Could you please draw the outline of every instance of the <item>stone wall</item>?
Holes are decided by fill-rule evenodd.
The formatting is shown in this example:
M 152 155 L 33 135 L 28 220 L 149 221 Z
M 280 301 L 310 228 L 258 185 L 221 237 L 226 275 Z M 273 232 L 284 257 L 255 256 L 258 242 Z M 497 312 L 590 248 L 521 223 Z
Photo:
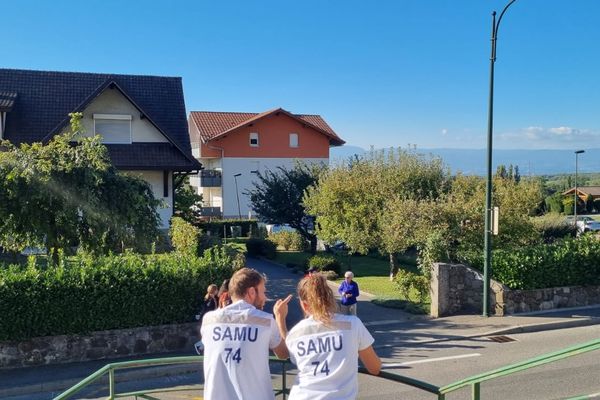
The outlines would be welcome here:
M 578 286 L 562 287 L 533 290 L 509 290 L 505 292 L 503 298 L 504 302 L 502 307 L 505 314 L 510 314 L 537 311 L 541 311 L 562 308 L 575 307 L 600 304 L 600 286 L 588 286 L 584 287 Z
M 196 355 L 193 344 L 199 340 L 199 322 L 190 323 L 94 332 L 87 336 L 71 335 L 54 336 L 33 338 L 25 341 L 12 341 L 0 342 L 0 369 L 15 368 L 42 365 L 86 361 L 90 360 L 122 358 L 122 357 L 175 352 L 187 352 L 191 355 Z
M 478 271 L 460 264 L 453 264 L 437 263 L 433 265 L 430 290 L 431 300 L 431 316 L 439 317 L 464 313 L 481 313 L 483 290 L 483 275 Z M 575 287 L 565 287 L 531 290 L 512 290 L 498 282 L 491 280 L 490 289 L 490 313 L 501 316 L 508 314 L 546 310 L 569 307 L 576 307 L 596 304 L 600 304 L 600 286 Z

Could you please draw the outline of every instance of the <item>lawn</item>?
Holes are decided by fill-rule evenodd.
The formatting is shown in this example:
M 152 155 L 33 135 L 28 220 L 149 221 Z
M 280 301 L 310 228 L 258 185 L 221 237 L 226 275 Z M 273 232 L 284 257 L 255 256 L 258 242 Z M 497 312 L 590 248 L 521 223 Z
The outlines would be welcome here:
M 342 265 L 342 272 L 351 269 L 355 275 L 354 280 L 359 284 L 360 290 L 370 293 L 376 297 L 375 302 L 385 306 L 397 308 L 402 308 L 415 313 L 427 313 L 429 310 L 429 303 L 419 304 L 404 299 L 397 290 L 394 283 L 389 280 L 389 264 L 388 260 L 382 257 L 356 255 L 352 256 L 342 255 L 334 255 Z M 293 251 L 277 251 L 277 255 L 275 261 L 284 265 L 290 263 L 298 265 L 304 265 L 305 260 L 311 256 L 310 253 Z M 405 259 L 398 265 L 402 268 L 412 272 L 418 272 L 413 259 Z M 341 284 L 342 278 L 335 281 Z M 318 254 L 328 254 L 323 252 Z

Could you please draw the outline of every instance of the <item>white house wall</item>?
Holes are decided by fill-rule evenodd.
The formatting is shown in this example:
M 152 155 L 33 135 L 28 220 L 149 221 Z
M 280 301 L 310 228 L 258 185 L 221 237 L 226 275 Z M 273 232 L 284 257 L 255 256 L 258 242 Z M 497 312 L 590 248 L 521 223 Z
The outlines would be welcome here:
M 294 167 L 296 159 L 292 158 L 230 158 L 226 157 L 222 159 L 222 182 L 223 214 L 225 218 L 237 218 L 240 213 L 243 219 L 248 217 L 251 210 L 249 198 L 244 192 L 254 187 L 254 183 L 258 180 L 255 174 L 249 172 L 257 170 L 263 173 L 268 170 L 276 171 L 278 167 L 284 167 L 290 169 Z M 312 158 L 308 159 L 302 159 L 303 162 L 310 163 L 321 163 L 327 165 L 329 161 L 328 158 Z M 240 206 L 240 211 L 238 214 L 238 209 L 234 176 L 237 172 L 242 174 L 237 177 L 238 190 Z M 250 215 L 255 216 L 254 211 Z
M 172 187 L 173 179 L 172 172 L 169 171 L 168 184 L 168 197 L 164 197 L 163 175 L 163 171 L 123 171 L 128 174 L 140 177 L 145 180 L 151 185 L 154 195 L 157 200 L 162 200 L 164 204 L 158 207 L 157 211 L 160 217 L 160 229 L 169 229 L 169 221 L 173 214 L 173 192 Z
M 147 119 L 141 119 L 139 110 L 125 97 L 116 89 L 106 89 L 84 109 L 82 123 L 85 129 L 85 136 L 90 136 L 94 135 L 94 125 L 93 114 L 107 114 L 128 115 L 132 116 L 131 124 L 132 142 L 168 142 L 167 138 L 162 135 Z

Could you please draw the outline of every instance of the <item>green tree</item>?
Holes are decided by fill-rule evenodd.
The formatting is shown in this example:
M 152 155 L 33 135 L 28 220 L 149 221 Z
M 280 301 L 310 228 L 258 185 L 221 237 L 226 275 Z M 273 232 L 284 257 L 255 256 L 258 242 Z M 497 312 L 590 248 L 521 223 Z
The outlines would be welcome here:
M 120 249 L 125 247 L 148 248 L 156 237 L 159 218 L 156 208 L 158 204 L 148 183 L 140 178 L 119 173 L 111 164 L 106 147 L 101 142 L 100 137 L 82 137 L 81 114 L 72 114 L 70 132 L 56 136 L 47 144 L 37 143 L 15 146 L 6 140 L 1 143 L 0 160 L 0 245 L 8 250 L 19 251 L 28 246 L 43 246 L 56 255 L 58 248 L 68 252 L 73 245 L 89 251 L 96 252 Z
M 183 183 L 176 188 L 175 195 L 174 215 L 182 218 L 186 221 L 192 223 L 196 222 L 199 218 L 203 200 L 202 195 L 197 194 L 195 190 L 189 185 L 189 177 L 186 177 Z
M 263 221 L 274 224 L 287 224 L 298 231 L 310 244 L 311 253 L 316 253 L 317 238 L 314 229 L 314 218 L 306 212 L 303 202 L 303 197 L 306 190 L 316 184 L 325 167 L 319 164 L 310 164 L 298 163 L 291 169 L 280 167 L 275 171 L 267 170 L 264 174 L 258 173 L 258 180 L 254 188 L 245 192 L 249 196 L 252 207 Z
M 437 198 L 446 190 L 448 176 L 440 159 L 425 156 L 403 150 L 390 149 L 387 153 L 373 151 L 366 156 L 330 170 L 320 179 L 318 185 L 309 189 L 304 200 L 308 212 L 316 216 L 319 237 L 330 243 L 340 240 L 344 242 L 351 251 L 365 254 L 371 249 L 377 249 L 382 253 L 388 255 L 390 260 L 390 279 L 396 274 L 395 254 L 404 250 L 418 240 L 416 231 L 413 227 L 411 210 L 419 207 L 418 202 Z M 409 233 L 411 237 L 404 237 L 396 232 Z

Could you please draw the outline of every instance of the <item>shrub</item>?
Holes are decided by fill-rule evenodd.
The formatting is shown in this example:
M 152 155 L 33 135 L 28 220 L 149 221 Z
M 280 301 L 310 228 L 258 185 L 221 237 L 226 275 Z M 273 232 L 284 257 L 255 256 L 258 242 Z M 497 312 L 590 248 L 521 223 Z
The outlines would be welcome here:
M 171 220 L 171 226 L 169 231 L 169 235 L 171 239 L 171 242 L 176 251 L 182 254 L 191 255 L 196 255 L 198 252 L 200 230 L 180 217 L 173 217 Z
M 274 259 L 276 255 L 276 244 L 269 240 L 260 239 L 256 238 L 251 238 L 246 241 L 246 247 L 248 256 L 255 257 L 265 257 L 269 259 Z
M 237 226 L 241 227 L 241 233 L 238 228 L 235 228 L 236 233 L 243 237 L 250 237 L 252 232 L 257 229 L 258 225 L 256 220 L 238 219 L 232 219 L 228 220 L 213 221 L 207 222 L 204 221 L 194 224 L 204 232 L 210 232 L 210 236 L 223 238 L 225 234 L 228 238 L 233 236 L 231 227 Z
M 543 242 L 546 243 L 552 243 L 559 239 L 566 237 L 573 237 L 576 233 L 576 229 L 573 223 L 569 223 L 565 218 L 566 217 L 556 214 L 548 214 L 543 217 L 537 218 L 533 218 L 532 221 L 537 231 L 539 231 Z
M 564 209 L 563 201 L 563 197 L 562 193 L 556 193 L 552 195 L 545 198 L 545 206 L 546 210 L 552 213 L 562 213 Z
M 416 293 L 418 301 L 422 303 L 426 300 L 429 293 L 430 282 L 426 276 L 417 274 L 401 269 L 400 269 L 394 277 L 394 282 L 401 296 L 407 300 L 411 300 L 411 294 L 412 292 Z
M 494 250 L 492 260 L 493 278 L 514 289 L 534 289 L 578 285 L 600 285 L 600 240 L 589 234 L 578 238 L 568 238 L 553 244 L 547 244 L 524 247 L 508 251 L 504 250 Z
M 446 262 L 450 259 L 448 255 L 449 247 L 447 241 L 442 232 L 438 231 L 434 231 L 428 235 L 424 245 L 419 248 L 418 267 L 422 274 L 427 277 L 430 277 L 433 263 L 438 262 Z
M 191 320 L 200 303 L 207 286 L 212 283 L 218 283 L 231 276 L 234 259 L 224 248 L 213 248 L 201 257 L 178 253 L 146 255 L 130 253 L 100 257 L 80 255 L 64 259 L 55 266 L 44 266 L 43 259 L 29 258 L 27 266 L 14 265 L 0 269 L 0 340 L 21 340 L 33 337 L 64 334 L 85 334 L 92 331 L 187 322 Z
M 300 251 L 305 250 L 305 240 L 298 232 L 290 231 L 282 231 L 269 235 L 269 239 L 285 250 Z
M 595 211 L 600 213 L 600 198 L 598 198 L 593 201 Z
M 319 255 L 311 256 L 307 261 L 307 269 L 314 268 L 321 272 L 326 271 L 334 271 L 338 276 L 341 272 L 341 264 L 335 257 Z

